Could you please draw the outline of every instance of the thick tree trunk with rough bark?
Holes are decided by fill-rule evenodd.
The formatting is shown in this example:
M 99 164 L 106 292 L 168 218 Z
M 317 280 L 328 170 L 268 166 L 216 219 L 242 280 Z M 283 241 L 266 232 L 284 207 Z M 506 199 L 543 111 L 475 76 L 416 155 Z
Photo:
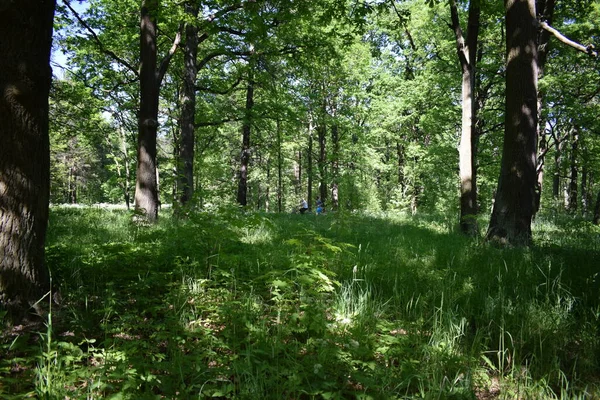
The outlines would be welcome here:
M 462 232 L 471 236 L 477 236 L 479 232 L 476 216 L 477 212 L 477 187 L 475 162 L 476 158 L 476 146 L 478 137 L 475 92 L 477 51 L 479 30 L 480 8 L 479 0 L 470 0 L 469 7 L 467 37 L 464 39 L 460 24 L 456 2 L 452 0 L 450 4 L 451 11 L 452 25 L 455 35 L 458 56 L 462 71 L 462 121 L 461 138 L 459 146 L 460 203 L 461 208 L 460 215 L 460 227 Z
M 535 206 L 537 146 L 537 68 L 536 17 L 534 0 L 505 0 L 506 16 L 506 50 L 507 58 L 506 81 L 505 129 L 501 168 L 496 196 L 487 236 L 488 240 L 511 245 L 529 245 L 532 239 L 531 224 Z
M 140 211 L 148 221 L 153 222 L 158 218 L 158 186 L 156 176 L 157 135 L 158 123 L 159 85 L 157 78 L 157 37 L 156 14 L 158 10 L 158 0 L 143 0 L 141 10 L 140 39 L 140 107 L 138 119 L 138 138 L 137 167 L 135 197 L 135 204 L 136 210 Z
M 44 249 L 48 217 L 50 168 L 48 99 L 51 81 L 50 55 L 55 0 L 20 0 L 12 2 L 2 2 L 0 9 L 0 20 L 4 21 L 0 26 L 0 154 L 0 303 L 15 322 L 24 316 L 28 309 L 48 291 L 50 286 L 48 269 L 44 261 L 45 254 Z
M 197 63 L 198 43 L 198 28 L 195 23 L 188 21 L 185 26 L 185 44 L 183 48 L 184 65 L 183 78 L 183 86 L 181 96 L 181 107 L 179 157 L 177 165 L 178 169 L 179 201 L 181 206 L 185 206 L 192 199 L 194 186 L 194 176 L 193 172 L 194 160 L 195 138 L 196 94 Z M 187 15 L 192 19 L 197 19 L 199 11 L 199 3 L 195 1 L 186 3 L 185 7 Z

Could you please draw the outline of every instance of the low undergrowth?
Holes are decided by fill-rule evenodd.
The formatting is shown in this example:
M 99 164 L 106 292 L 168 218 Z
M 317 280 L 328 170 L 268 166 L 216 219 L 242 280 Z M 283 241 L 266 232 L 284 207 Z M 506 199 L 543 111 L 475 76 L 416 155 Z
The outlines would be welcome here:
M 54 283 L 62 298 L 59 305 L 48 304 L 52 308 L 44 326 L 5 328 L 0 345 L 0 397 L 10 399 L 35 397 L 57 399 L 187 399 L 198 398 L 277 399 L 436 399 L 595 398 L 599 396 L 600 324 L 599 284 L 600 230 L 584 221 L 536 221 L 534 246 L 529 249 L 499 249 L 462 237 L 434 219 L 396 216 L 245 214 L 231 210 L 218 213 L 199 213 L 181 221 L 164 214 L 159 224 L 151 227 L 137 226 L 126 211 L 55 208 L 51 212 L 47 256 Z

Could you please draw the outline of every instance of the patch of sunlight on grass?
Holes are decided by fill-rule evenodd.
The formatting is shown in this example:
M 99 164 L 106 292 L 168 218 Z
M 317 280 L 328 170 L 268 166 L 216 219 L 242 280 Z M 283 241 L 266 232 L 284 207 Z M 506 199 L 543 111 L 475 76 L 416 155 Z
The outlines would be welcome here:
M 273 234 L 270 228 L 263 224 L 258 226 L 252 227 L 247 227 L 240 229 L 240 241 L 246 244 L 270 244 L 273 239 Z

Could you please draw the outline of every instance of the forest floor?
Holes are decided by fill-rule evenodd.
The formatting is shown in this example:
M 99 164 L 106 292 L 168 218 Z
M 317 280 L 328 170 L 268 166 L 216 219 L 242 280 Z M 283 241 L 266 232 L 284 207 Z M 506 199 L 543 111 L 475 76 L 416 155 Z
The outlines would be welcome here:
M 96 208 L 52 208 L 47 243 L 47 259 L 56 292 L 44 299 L 50 312 L 41 324 L 4 328 L 0 341 L 0 399 L 188 399 L 209 397 L 227 399 L 490 399 L 600 398 L 600 229 L 588 222 L 565 217 L 536 219 L 533 247 L 525 249 L 500 249 L 458 234 L 453 220 L 439 216 L 373 215 L 360 214 L 298 215 L 242 213 L 235 209 L 193 214 L 181 221 L 164 212 L 157 226 L 139 226 L 127 211 Z M 59 305 L 47 300 L 60 297 Z

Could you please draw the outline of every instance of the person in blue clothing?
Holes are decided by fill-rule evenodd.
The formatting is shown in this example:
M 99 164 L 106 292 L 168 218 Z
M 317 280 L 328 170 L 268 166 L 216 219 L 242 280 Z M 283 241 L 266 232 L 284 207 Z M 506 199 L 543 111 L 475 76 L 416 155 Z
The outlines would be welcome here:
M 317 215 L 323 213 L 324 211 L 324 204 L 320 197 L 317 197 L 316 202 L 316 207 L 317 205 L 316 211 Z

